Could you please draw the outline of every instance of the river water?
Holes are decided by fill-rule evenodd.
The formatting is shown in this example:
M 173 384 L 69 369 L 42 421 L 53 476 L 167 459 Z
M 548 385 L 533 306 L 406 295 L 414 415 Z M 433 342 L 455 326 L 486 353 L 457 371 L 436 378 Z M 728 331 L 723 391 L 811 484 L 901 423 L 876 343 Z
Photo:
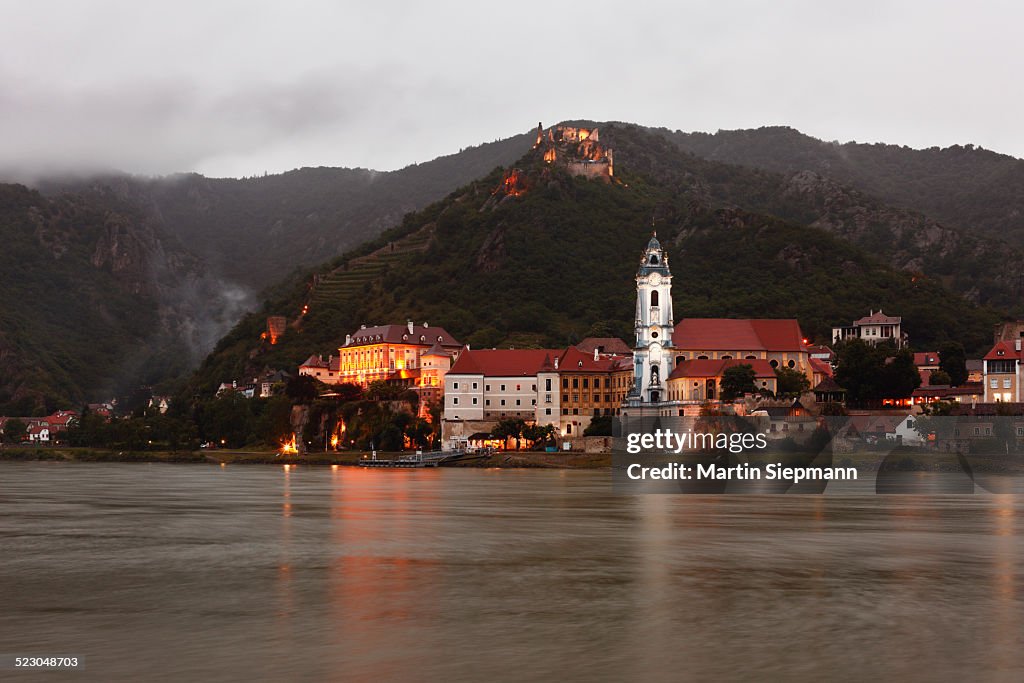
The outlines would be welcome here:
M 86 668 L 77 672 L 0 672 L 0 680 L 204 681 L 463 680 L 1024 680 L 1024 506 L 1019 496 L 614 496 L 607 471 L 429 469 L 398 471 L 298 467 L 0 462 L 0 653 L 80 655 Z

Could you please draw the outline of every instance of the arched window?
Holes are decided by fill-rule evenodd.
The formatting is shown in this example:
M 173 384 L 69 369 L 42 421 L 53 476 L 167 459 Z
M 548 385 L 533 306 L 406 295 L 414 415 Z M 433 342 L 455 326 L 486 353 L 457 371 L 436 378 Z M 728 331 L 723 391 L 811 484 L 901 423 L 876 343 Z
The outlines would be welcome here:
M 651 292 L 651 306 L 659 306 L 659 291 L 655 290 Z
M 649 259 L 649 263 L 653 265 L 657 265 L 659 261 L 657 255 L 652 253 Z

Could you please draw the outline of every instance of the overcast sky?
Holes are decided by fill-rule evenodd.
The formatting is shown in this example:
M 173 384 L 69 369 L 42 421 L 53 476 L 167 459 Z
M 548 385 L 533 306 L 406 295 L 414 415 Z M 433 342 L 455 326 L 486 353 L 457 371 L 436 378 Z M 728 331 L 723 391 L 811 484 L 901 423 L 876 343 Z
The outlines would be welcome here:
M 218 176 L 252 175 L 318 165 L 392 169 L 564 119 L 621 120 L 690 131 L 789 125 L 826 140 L 884 141 L 918 147 L 971 143 L 1024 158 L 1021 30 L 1024 7 L 1014 2 L 684 2 L 501 2 L 257 2 L 147 2 L 0 0 L 0 167 L 39 170 L 113 168 L 136 173 L 195 171 Z

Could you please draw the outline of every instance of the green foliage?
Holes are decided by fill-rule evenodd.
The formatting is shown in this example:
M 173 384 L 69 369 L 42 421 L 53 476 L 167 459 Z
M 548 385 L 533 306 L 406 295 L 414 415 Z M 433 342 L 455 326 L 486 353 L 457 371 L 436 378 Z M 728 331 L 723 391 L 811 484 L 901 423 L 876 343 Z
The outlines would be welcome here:
M 947 386 L 952 384 L 951 376 L 945 371 L 940 369 L 932 371 L 929 376 L 929 385 L 934 386 Z
M 946 341 L 941 344 L 939 348 L 940 369 L 947 374 L 949 379 L 947 383 L 958 387 L 967 381 L 969 374 L 966 367 L 966 353 L 962 343 L 954 341 Z M 932 380 L 932 384 L 937 383 Z
M 837 364 L 835 374 L 835 381 L 847 391 L 847 400 L 854 403 L 892 398 L 908 398 L 921 383 L 920 375 L 913 363 L 913 354 L 907 349 L 896 352 L 891 346 L 881 345 L 872 346 L 859 339 L 852 339 L 836 345 Z
M 27 435 L 27 425 L 21 420 L 17 418 L 11 418 L 4 424 L 3 437 L 8 443 L 17 444 L 23 441 Z
M 611 415 L 592 416 L 590 424 L 583 430 L 583 436 L 612 436 L 613 420 Z
M 720 382 L 722 400 L 728 402 L 748 393 L 753 393 L 757 392 L 756 379 L 756 374 L 752 366 L 748 364 L 741 364 L 727 368 L 722 374 Z
M 794 369 L 779 366 L 775 371 L 777 382 L 777 389 L 776 394 L 780 396 L 788 396 L 792 397 L 800 395 L 810 390 L 810 383 L 807 377 L 804 373 Z

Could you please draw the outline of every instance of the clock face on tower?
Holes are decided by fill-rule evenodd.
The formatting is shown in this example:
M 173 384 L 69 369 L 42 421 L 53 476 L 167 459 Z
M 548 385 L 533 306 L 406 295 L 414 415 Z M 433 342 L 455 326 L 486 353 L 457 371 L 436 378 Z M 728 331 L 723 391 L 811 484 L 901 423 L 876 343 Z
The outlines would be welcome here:
M 659 273 L 654 273 L 650 275 L 649 281 L 651 285 L 656 286 L 660 285 L 661 281 L 661 277 Z

